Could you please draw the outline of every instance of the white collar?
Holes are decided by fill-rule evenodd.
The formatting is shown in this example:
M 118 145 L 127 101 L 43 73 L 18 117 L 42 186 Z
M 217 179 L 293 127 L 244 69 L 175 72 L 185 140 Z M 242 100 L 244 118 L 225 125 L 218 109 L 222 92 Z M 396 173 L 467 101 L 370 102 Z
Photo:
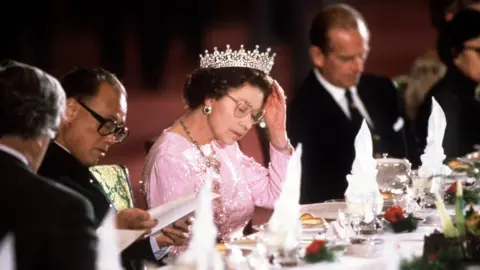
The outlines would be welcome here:
M 55 144 L 70 154 L 72 153 L 65 147 L 56 141 L 54 141 Z
M 332 96 L 337 102 L 343 100 L 345 97 L 345 88 L 342 88 L 334 85 L 327 80 L 316 67 L 315 69 L 314 67 L 313 71 L 317 79 Z M 349 88 L 352 93 L 352 94 L 356 94 L 356 90 L 357 90 L 355 86 Z
M 20 160 L 25 164 L 28 166 L 28 162 L 27 158 L 23 154 L 16 150 L 8 146 L 1 144 L 0 145 L 0 151 L 6 152 L 6 153 L 11 155 Z

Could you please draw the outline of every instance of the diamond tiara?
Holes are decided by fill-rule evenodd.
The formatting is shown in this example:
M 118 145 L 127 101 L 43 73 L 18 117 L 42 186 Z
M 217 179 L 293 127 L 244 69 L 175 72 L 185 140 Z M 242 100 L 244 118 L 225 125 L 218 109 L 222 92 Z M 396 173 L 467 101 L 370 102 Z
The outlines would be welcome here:
M 217 47 L 214 47 L 213 53 L 208 53 L 208 50 L 205 51 L 205 55 L 200 55 L 200 68 L 212 68 L 235 67 L 244 67 L 256 69 L 263 71 L 265 74 L 269 74 L 273 66 L 274 62 L 274 58 L 276 54 L 269 55 L 271 50 L 269 47 L 265 52 L 260 53 L 258 44 L 253 51 L 248 50 L 248 51 L 245 50 L 243 45 L 241 45 L 239 50 L 233 51 L 230 47 L 230 45 L 226 45 L 226 51 L 218 51 Z

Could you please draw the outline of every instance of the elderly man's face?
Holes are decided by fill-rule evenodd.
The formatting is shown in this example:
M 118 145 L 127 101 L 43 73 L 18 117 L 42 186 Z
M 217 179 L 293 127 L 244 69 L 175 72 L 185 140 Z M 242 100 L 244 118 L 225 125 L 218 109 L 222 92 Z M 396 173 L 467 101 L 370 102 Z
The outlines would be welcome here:
M 465 47 L 463 51 L 456 57 L 454 61 L 457 66 L 466 76 L 479 83 L 480 83 L 480 35 L 479 37 L 469 40 L 464 43 Z
M 368 35 L 364 32 L 354 29 L 333 28 L 329 32 L 330 46 L 330 50 L 325 54 L 319 51 L 319 53 L 313 60 L 317 68 L 319 68 L 325 78 L 331 83 L 339 87 L 346 88 L 354 86 L 358 83 L 360 76 L 364 69 L 364 65 L 369 51 L 369 42 Z
M 62 135 L 67 147 L 71 152 L 73 156 L 79 160 L 83 165 L 90 166 L 96 165 L 99 160 L 105 156 L 111 146 L 115 144 L 115 134 L 103 136 L 98 132 L 100 124 L 98 120 L 77 101 L 71 101 L 72 103 L 70 110 L 75 111 L 72 117 L 69 119 L 68 128 Z M 114 89 L 107 82 L 100 85 L 98 94 L 90 100 L 84 102 L 87 107 L 105 119 L 114 121 L 118 125 L 123 126 L 126 120 L 127 108 L 127 104 L 125 95 Z

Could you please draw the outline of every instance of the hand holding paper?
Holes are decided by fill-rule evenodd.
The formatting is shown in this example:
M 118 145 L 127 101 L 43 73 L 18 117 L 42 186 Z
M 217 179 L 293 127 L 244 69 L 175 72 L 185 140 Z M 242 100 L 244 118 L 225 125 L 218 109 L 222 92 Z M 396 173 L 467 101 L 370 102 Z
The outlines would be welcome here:
M 141 209 L 135 208 L 126 209 L 121 211 L 117 214 L 116 219 L 117 228 L 121 229 L 136 230 L 147 230 L 151 229 L 156 226 L 158 222 L 152 218 L 148 212 Z
M 148 210 L 148 213 L 158 222 L 156 226 L 151 230 L 151 235 L 157 235 L 163 232 L 162 230 L 176 221 L 186 217 L 193 213 L 199 204 L 199 198 L 198 193 L 191 193 L 177 199 L 164 204 L 160 205 Z M 217 199 L 220 195 L 212 192 L 212 200 Z
M 160 246 L 165 245 L 184 245 L 188 244 L 188 241 L 190 237 L 191 229 L 191 225 L 194 219 L 193 217 L 188 217 L 177 221 L 172 224 L 172 226 L 169 226 L 162 229 L 162 234 L 156 237 L 157 242 Z

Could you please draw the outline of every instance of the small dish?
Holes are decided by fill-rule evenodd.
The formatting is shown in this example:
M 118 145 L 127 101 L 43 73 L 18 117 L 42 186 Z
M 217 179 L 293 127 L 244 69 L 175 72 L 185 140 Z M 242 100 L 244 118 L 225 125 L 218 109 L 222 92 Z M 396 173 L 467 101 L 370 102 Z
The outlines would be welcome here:
M 302 231 L 309 234 L 312 233 L 316 234 L 320 234 L 326 232 L 329 227 L 328 222 L 323 219 L 321 220 L 324 220 L 320 223 L 316 224 L 304 224 L 302 221 Z M 264 232 L 268 230 L 268 224 L 262 224 L 258 225 L 253 225 L 252 228 L 257 231 L 262 232 Z

